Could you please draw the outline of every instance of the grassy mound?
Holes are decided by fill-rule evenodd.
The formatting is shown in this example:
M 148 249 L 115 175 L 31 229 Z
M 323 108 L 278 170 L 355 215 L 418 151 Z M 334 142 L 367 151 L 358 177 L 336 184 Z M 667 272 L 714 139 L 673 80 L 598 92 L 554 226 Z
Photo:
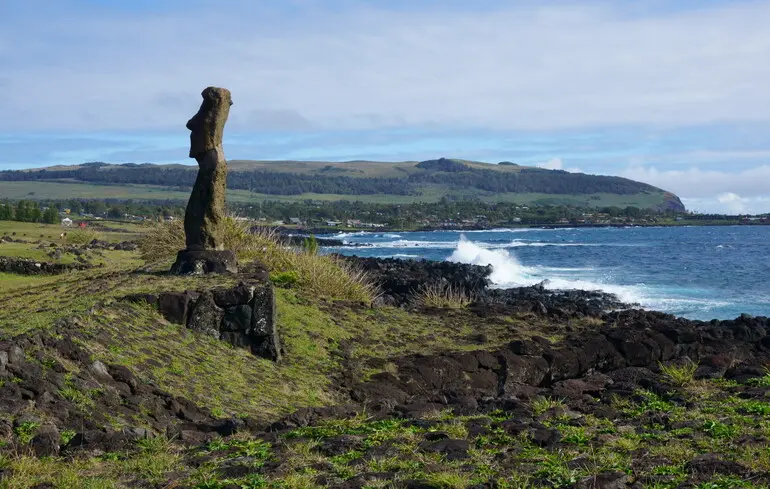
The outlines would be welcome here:
M 281 242 L 279 235 L 269 228 L 252 229 L 250 224 L 229 217 L 225 220 L 224 231 L 224 248 L 234 251 L 241 261 L 258 260 L 266 265 L 270 271 L 278 276 L 284 285 L 295 285 L 304 291 L 314 296 L 371 303 L 376 296 L 376 289 L 367 278 L 366 274 L 356 269 L 350 264 L 329 256 L 319 255 L 316 248 L 292 248 Z M 140 240 L 140 256 L 149 264 L 168 264 L 175 256 L 177 251 L 185 247 L 183 223 L 178 220 L 155 225 Z M 293 274 L 297 277 L 292 280 L 287 280 L 288 274 Z

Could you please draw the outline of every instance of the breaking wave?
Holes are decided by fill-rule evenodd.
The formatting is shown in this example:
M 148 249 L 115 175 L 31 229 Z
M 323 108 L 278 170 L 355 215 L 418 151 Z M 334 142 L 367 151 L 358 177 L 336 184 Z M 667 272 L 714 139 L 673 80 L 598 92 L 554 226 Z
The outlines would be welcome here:
M 542 283 L 547 288 L 553 290 L 569 290 L 573 289 L 602 291 L 616 295 L 621 301 L 631 304 L 639 304 L 646 308 L 669 309 L 673 304 L 668 302 L 673 299 L 651 296 L 643 285 L 635 286 L 619 285 L 604 281 L 598 281 L 593 277 L 564 276 L 572 272 L 588 272 L 587 276 L 597 270 L 584 268 L 574 269 L 539 267 L 529 267 L 522 265 L 514 255 L 503 249 L 489 249 L 469 240 L 462 235 L 453 252 L 447 257 L 448 261 L 493 267 L 490 279 L 496 287 L 507 287 L 528 286 Z

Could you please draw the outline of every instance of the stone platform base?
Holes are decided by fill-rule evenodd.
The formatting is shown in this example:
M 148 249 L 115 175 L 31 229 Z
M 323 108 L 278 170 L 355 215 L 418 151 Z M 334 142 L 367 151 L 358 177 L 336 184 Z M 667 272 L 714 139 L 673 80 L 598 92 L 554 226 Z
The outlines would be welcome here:
M 123 299 L 133 302 L 143 302 L 153 305 L 169 322 L 185 325 L 189 329 L 227 342 L 236 347 L 246 349 L 256 356 L 276 361 L 281 360 L 281 347 L 277 329 L 275 309 L 275 296 L 272 284 L 268 280 L 250 279 L 231 288 L 219 288 L 197 291 L 171 292 L 162 292 L 158 294 L 133 294 Z
M 214 273 L 237 273 L 237 260 L 234 252 L 226 250 L 183 250 L 178 252 L 177 259 L 170 271 L 174 275 L 200 275 Z

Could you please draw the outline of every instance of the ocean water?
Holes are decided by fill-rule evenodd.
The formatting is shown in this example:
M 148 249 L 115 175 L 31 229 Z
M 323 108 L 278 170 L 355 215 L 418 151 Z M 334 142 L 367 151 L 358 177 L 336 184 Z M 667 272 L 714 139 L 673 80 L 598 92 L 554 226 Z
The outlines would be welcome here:
M 600 290 L 616 294 L 622 301 L 638 304 L 645 309 L 662 311 L 693 319 L 731 319 L 743 314 L 770 316 L 770 226 L 731 226 L 723 227 L 521 229 L 498 229 L 486 231 L 454 232 L 448 231 L 389 233 L 339 233 L 325 236 L 344 240 L 347 245 L 364 244 L 371 246 L 326 248 L 326 251 L 351 255 L 442 260 L 493 266 L 492 281 L 499 287 L 531 285 L 546 280 L 546 288 Z

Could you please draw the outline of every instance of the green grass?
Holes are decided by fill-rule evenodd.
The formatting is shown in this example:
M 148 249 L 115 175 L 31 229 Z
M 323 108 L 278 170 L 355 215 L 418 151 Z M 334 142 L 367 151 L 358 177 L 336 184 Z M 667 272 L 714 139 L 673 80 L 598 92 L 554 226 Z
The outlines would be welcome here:
M 7 235 L 22 242 L 0 242 L 0 256 L 12 257 L 67 264 L 76 262 L 76 255 L 64 252 L 57 260 L 47 254 L 54 249 L 49 245 L 54 244 L 59 247 L 70 246 L 81 246 L 95 239 L 113 243 L 137 239 L 141 230 L 146 230 L 147 226 L 130 223 L 118 223 L 98 222 L 83 231 L 77 228 L 64 228 L 58 225 L 9 221 L 0 221 L 0 236 Z M 85 250 L 89 263 L 96 265 L 108 265 L 112 269 L 125 269 L 142 265 L 136 253 L 121 251 Z M 111 232 L 98 227 L 111 225 L 126 230 L 119 232 Z M 6 281 L 11 282 L 13 278 L 0 276 L 0 292 L 6 285 Z M 67 239 L 60 238 L 61 233 L 65 231 L 69 234 Z M 33 283 L 35 278 L 29 278 Z
M 561 443 L 549 449 L 535 445 L 527 433 L 514 436 L 507 432 L 503 421 L 526 414 L 499 411 L 461 416 L 446 410 L 426 415 L 420 424 L 401 419 L 376 419 L 364 413 L 295 429 L 268 442 L 244 433 L 188 449 L 162 437 L 145 440 L 125 452 L 67 458 L 35 458 L 25 446 L 41 426 L 35 423 L 17 425 L 0 451 L 1 489 L 25 488 L 46 482 L 62 488 L 95 489 L 138 487 L 245 488 L 289 489 L 329 487 L 368 473 L 386 473 L 363 485 L 368 488 L 398 487 L 399 481 L 419 480 L 444 488 L 464 488 L 491 482 L 504 489 L 561 489 L 601 472 L 620 471 L 638 481 L 647 476 L 666 476 L 664 481 L 641 486 L 647 489 L 673 489 L 689 481 L 687 465 L 697 454 L 714 453 L 758 472 L 770 473 L 770 449 L 765 442 L 752 443 L 744 441 L 770 439 L 770 402 L 765 398 L 742 398 L 741 391 L 749 387 L 770 385 L 769 375 L 743 384 L 721 380 L 693 380 L 694 364 L 660 367 L 670 381 L 670 392 L 656 394 L 642 390 L 610 402 L 619 414 L 611 420 L 576 411 L 570 400 L 541 397 L 530 400 L 528 408 L 541 424 L 561 432 Z M 394 358 L 412 354 L 499 348 L 514 339 L 537 335 L 559 340 L 564 334 L 564 325 L 531 315 L 482 318 L 463 308 L 447 308 L 439 314 L 368 305 L 318 296 L 299 286 L 303 276 L 275 280 L 288 288 L 276 288 L 278 329 L 285 352 L 282 363 L 274 363 L 166 321 L 151 307 L 117 300 L 127 294 L 235 285 L 238 276 L 177 277 L 133 271 L 138 253 L 107 252 L 105 268 L 48 277 L 23 277 L 0 273 L 0 338 L 35 330 L 49 330 L 56 319 L 73 316 L 71 335 L 95 360 L 128 366 L 140 380 L 209 408 L 217 417 L 248 416 L 267 423 L 302 407 L 346 403 L 349 399 L 337 380 L 344 377 L 355 383 L 383 370 L 395 373 Z M 468 459 L 455 461 L 422 448 L 427 436 L 438 433 L 469 442 Z M 59 393 L 87 412 L 100 392 L 66 379 Z M 690 485 L 702 489 L 768 489 L 757 482 L 717 476 Z M 324 444 L 341 435 L 354 436 L 357 444 L 338 453 L 324 453 Z M 252 474 L 226 477 L 222 467 L 235 461 L 251 464 Z M 142 426 L 142 419 L 122 419 L 118 413 L 110 413 L 110 427 Z M 596 319 L 573 321 L 573 328 L 596 328 Z M 486 425 L 486 431 L 471 436 L 470 423 Z M 644 453 L 651 461 L 642 467 L 635 463 Z M 73 431 L 62 431 L 62 440 L 76 436 Z M 684 426 L 674 430 L 663 421 Z
M 649 475 L 665 476 L 667 482 L 642 487 L 672 489 L 689 480 L 686 464 L 699 453 L 718 453 L 762 473 L 770 470 L 770 451 L 767 446 L 738 442 L 744 436 L 761 438 L 770 435 L 769 402 L 724 394 L 742 386 L 715 380 L 684 381 L 669 394 L 658 395 L 641 390 L 612 404 L 620 413 L 618 419 L 601 419 L 588 414 L 564 416 L 560 410 L 570 408 L 570 400 L 540 397 L 529 402 L 532 414 L 562 434 L 561 444 L 548 449 L 534 445 L 528 436 L 510 436 L 501 423 L 512 415 L 503 411 L 460 416 L 445 410 L 424 418 L 430 423 L 416 424 L 400 419 L 373 419 L 365 413 L 292 430 L 269 443 L 243 434 L 185 450 L 163 438 L 149 439 L 128 452 L 73 460 L 54 458 L 37 461 L 24 454 L 0 456 L 0 469 L 10 469 L 0 488 L 17 488 L 51 481 L 56 487 L 113 488 L 165 483 L 171 478 L 190 488 L 254 487 L 273 489 L 326 487 L 316 480 L 322 475 L 330 486 L 366 473 L 397 471 L 370 482 L 366 487 L 399 487 L 393 481 L 420 480 L 443 488 L 463 488 L 493 481 L 501 488 L 563 488 L 601 472 L 620 471 L 637 478 Z M 330 379 L 345 371 L 363 378 L 367 371 L 350 371 L 351 366 L 383 362 L 394 356 L 481 347 L 466 339 L 469 332 L 485 331 L 493 345 L 511 341 L 506 322 L 487 325 L 466 311 L 456 310 L 439 317 L 388 308 L 369 309 L 313 299 L 294 290 L 278 289 L 278 325 L 286 350 L 284 362 L 277 365 L 212 339 L 187 332 L 183 327 L 166 323 L 150 307 L 109 302 L 81 316 L 82 343 L 93 353 L 94 358 L 131 367 L 143 381 L 151 380 L 172 393 L 185 396 L 226 416 L 252 415 L 266 421 L 303 406 L 326 405 L 345 401 L 344 392 L 336 391 Z M 420 448 L 429 432 L 469 441 L 468 459 L 453 461 Z M 195 279 L 136 275 L 130 283 L 112 284 L 106 295 L 133 290 L 195 286 Z M 727 487 L 768 489 L 756 483 L 718 475 L 692 487 L 708 489 Z M 323 445 L 341 435 L 356 436 L 357 445 L 338 453 L 324 454 Z M 236 477 L 225 477 L 220 468 L 245 456 L 254 473 Z M 658 422 L 662 414 L 672 422 L 689 423 L 693 428 L 668 429 Z M 21 425 L 14 435 L 29 441 L 38 426 Z M 471 436 L 467 423 L 483 421 L 488 431 Z M 633 461 L 646 452 L 654 461 L 640 469 Z M 534 324 L 531 317 L 518 325 L 542 332 L 548 326 Z M 88 391 L 68 396 L 87 405 Z
M 386 204 L 406 204 L 416 202 L 436 203 L 444 196 L 455 198 L 477 198 L 487 202 L 511 202 L 523 205 L 570 205 L 590 207 L 616 206 L 620 207 L 633 206 L 645 208 L 659 204 L 663 198 L 663 193 L 620 195 L 604 193 L 572 195 L 561 195 L 534 193 L 498 193 L 481 191 L 477 189 L 456 189 L 443 185 L 424 185 L 419 195 L 392 195 L 388 194 L 354 195 L 305 193 L 297 195 L 277 195 L 254 193 L 244 190 L 229 189 L 227 193 L 228 201 L 241 203 L 269 201 L 301 202 L 306 200 L 327 201 L 338 201 L 342 200 Z M 149 185 L 99 185 L 87 183 L 59 182 L 10 182 L 0 181 L 0 195 L 13 200 L 24 199 L 67 199 L 71 198 L 94 199 L 131 199 L 141 201 L 170 200 L 182 203 L 189 199 L 189 190 Z

